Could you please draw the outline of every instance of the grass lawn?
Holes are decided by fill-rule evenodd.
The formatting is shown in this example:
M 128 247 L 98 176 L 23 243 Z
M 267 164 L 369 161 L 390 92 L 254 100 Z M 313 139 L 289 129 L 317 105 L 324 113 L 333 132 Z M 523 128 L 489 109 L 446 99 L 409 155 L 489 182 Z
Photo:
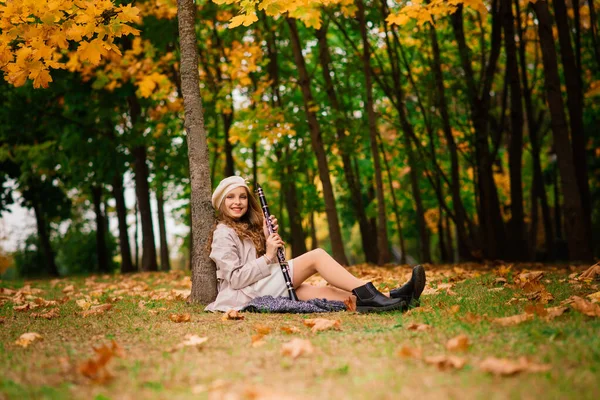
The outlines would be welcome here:
M 576 279 L 586 267 L 572 268 L 541 265 L 489 266 L 475 265 L 427 266 L 428 284 L 420 307 L 408 312 L 364 315 L 349 312 L 305 315 L 243 314 L 244 320 L 222 320 L 223 314 L 204 313 L 203 306 L 190 304 L 184 300 L 192 284 L 184 272 L 99 276 L 18 282 L 0 281 L 0 398 L 163 399 L 273 399 L 296 398 L 351 399 L 471 399 L 600 398 L 600 317 L 584 315 L 577 304 L 585 304 L 593 315 L 599 297 L 600 283 L 592 279 Z M 404 282 L 411 270 L 405 266 L 388 267 L 354 266 L 352 272 L 373 282 L 384 292 Z M 339 328 L 314 333 L 302 322 L 310 317 L 340 320 Z M 295 339 L 309 340 L 312 350 L 295 358 L 282 353 L 282 346 Z M 27 331 L 43 336 L 26 347 L 14 343 Z M 196 346 L 181 346 L 188 333 L 207 340 Z M 457 350 L 448 349 L 448 341 L 462 334 L 466 337 Z M 190 314 L 190 321 L 178 323 L 171 320 L 171 314 Z M 564 306 L 562 315 L 547 314 L 547 308 Z M 298 332 L 286 333 L 281 327 L 295 327 Z M 573 296 L 580 296 L 580 303 L 573 302 Z M 497 319 L 521 315 L 513 320 Z M 543 275 L 526 272 L 543 271 Z

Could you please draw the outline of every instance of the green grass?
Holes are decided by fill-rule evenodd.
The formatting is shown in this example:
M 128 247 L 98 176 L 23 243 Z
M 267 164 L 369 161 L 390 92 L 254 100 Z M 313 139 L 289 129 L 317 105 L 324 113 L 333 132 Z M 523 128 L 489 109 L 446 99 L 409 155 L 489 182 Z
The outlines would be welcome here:
M 246 314 L 243 321 L 222 321 L 220 314 L 205 313 L 202 306 L 188 304 L 183 301 L 145 299 L 145 309 L 137 305 L 142 298 L 131 294 L 121 294 L 113 309 L 101 315 L 83 318 L 75 302 L 77 294 L 60 306 L 60 317 L 50 320 L 30 318 L 29 312 L 15 312 L 11 300 L 0 305 L 0 316 L 7 318 L 0 326 L 0 398 L 87 399 L 152 398 L 259 398 L 267 392 L 280 399 L 284 395 L 294 398 L 401 398 L 405 397 L 490 399 L 557 398 L 595 399 L 600 397 L 600 319 L 587 317 L 573 310 L 551 321 L 536 317 L 517 326 L 503 327 L 493 323 L 490 319 L 522 313 L 528 302 L 507 303 L 511 298 L 522 296 L 520 289 L 507 287 L 500 291 L 491 291 L 496 275 L 484 271 L 481 275 L 457 282 L 452 289 L 456 294 L 439 293 L 422 297 L 422 307 L 404 314 L 363 315 L 350 313 L 319 315 L 288 315 Z M 471 346 L 467 353 L 456 353 L 468 361 L 462 370 L 440 370 L 419 360 L 399 358 L 397 351 L 403 345 L 422 347 L 424 356 L 450 354 L 445 347 L 446 341 L 462 332 L 470 338 Z M 114 340 L 124 349 L 124 358 L 114 358 L 109 365 L 115 378 L 107 383 L 97 385 L 77 372 L 77 365 L 94 355 L 92 347 Z M 524 355 L 532 361 L 551 365 L 549 372 L 521 374 L 509 377 L 496 377 L 480 370 L 477 363 L 488 356 L 516 359 Z M 554 296 L 553 306 L 575 294 L 583 296 L 600 290 L 597 283 L 574 284 L 564 280 L 570 271 L 557 269 L 546 273 L 542 281 Z M 63 299 L 62 288 L 73 283 L 79 293 L 89 293 L 84 277 L 62 280 L 55 286 L 44 280 L 16 283 L 0 282 L 0 287 L 18 288 L 26 284 L 45 290 L 40 296 L 46 299 Z M 150 290 L 183 288 L 183 273 L 159 274 L 135 274 L 129 281 L 147 283 Z M 281 345 L 296 337 L 309 339 L 316 350 L 312 355 L 293 360 L 281 355 Z M 301 322 L 308 317 L 340 318 L 342 330 L 313 334 Z M 187 333 L 209 337 L 203 349 L 187 348 L 171 352 Z M 251 338 L 257 323 L 273 328 L 261 347 L 251 347 Z M 24 332 L 39 332 L 45 339 L 24 348 L 14 345 L 15 340 Z M 386 268 L 378 284 L 390 285 L 390 276 L 401 282 L 408 268 Z M 169 320 L 169 313 L 192 313 L 192 322 L 176 324 Z M 437 270 L 428 277 L 432 284 L 455 280 Z M 421 332 L 405 329 L 412 321 L 432 325 L 432 330 Z M 94 277 L 96 282 L 122 284 L 124 277 Z M 488 316 L 475 324 L 463 320 L 467 313 Z M 117 289 L 105 289 L 99 297 L 100 303 L 114 297 Z M 279 330 L 283 326 L 297 326 L 302 333 L 289 335 Z M 353 266 L 353 272 L 360 275 L 361 269 Z M 452 313 L 453 305 L 459 305 L 458 312 Z

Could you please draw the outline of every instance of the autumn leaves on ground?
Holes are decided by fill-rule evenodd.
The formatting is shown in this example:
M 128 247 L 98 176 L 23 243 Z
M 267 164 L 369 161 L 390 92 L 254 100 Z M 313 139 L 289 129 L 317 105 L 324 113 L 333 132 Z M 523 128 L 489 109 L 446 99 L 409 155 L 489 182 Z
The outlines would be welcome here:
M 420 396 L 427 398 L 533 398 L 540 395 L 550 398 L 598 398 L 600 373 L 600 266 L 495 265 L 462 265 L 428 267 L 428 282 L 420 307 L 405 313 L 366 315 L 348 312 L 314 315 L 279 315 L 243 313 L 211 314 L 185 302 L 192 282 L 184 272 L 152 273 L 0 283 L 0 398 L 219 398 L 236 399 L 313 398 L 392 398 Z M 352 267 L 352 272 L 375 283 L 384 292 L 403 282 L 411 274 L 408 267 L 379 268 L 364 265 Z M 325 284 L 318 278 L 312 284 Z

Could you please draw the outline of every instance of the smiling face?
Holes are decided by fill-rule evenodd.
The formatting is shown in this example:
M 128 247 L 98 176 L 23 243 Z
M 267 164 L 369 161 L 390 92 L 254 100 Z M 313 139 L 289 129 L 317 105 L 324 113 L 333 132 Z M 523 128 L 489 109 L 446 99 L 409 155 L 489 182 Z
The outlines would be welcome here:
M 224 200 L 224 210 L 229 217 L 235 220 L 237 220 L 246 214 L 248 207 L 248 195 L 247 191 L 245 187 L 238 187 L 238 188 L 231 190 L 226 196 Z

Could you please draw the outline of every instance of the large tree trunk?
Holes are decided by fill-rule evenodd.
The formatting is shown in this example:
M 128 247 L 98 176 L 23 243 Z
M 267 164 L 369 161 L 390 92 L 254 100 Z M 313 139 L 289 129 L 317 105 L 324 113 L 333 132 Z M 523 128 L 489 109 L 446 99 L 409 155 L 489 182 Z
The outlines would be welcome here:
M 135 269 L 132 263 L 127 224 L 126 218 L 127 216 L 127 211 L 123 191 L 122 177 L 120 173 L 115 172 L 113 179 L 112 190 L 115 200 L 119 231 L 119 244 L 121 259 L 121 273 L 126 273 L 133 272 Z
M 531 4 L 538 18 L 538 29 L 543 59 L 545 88 L 547 100 L 551 115 L 551 121 L 555 148 L 561 180 L 564 200 L 564 218 L 569 251 L 570 260 L 588 261 L 592 260 L 592 253 L 586 227 L 585 213 L 579 190 L 572 149 L 569 139 L 569 133 L 560 86 L 560 79 L 554 40 L 552 33 L 551 18 L 546 0 L 539 0 Z
M 526 233 L 525 232 L 522 179 L 523 117 L 523 106 L 515 39 L 514 18 L 512 8 L 512 0 L 501 0 L 502 23 L 504 31 L 504 39 L 506 54 L 506 66 L 510 89 L 510 113 L 511 123 L 509 149 L 509 171 L 510 177 L 511 217 L 509 225 L 512 258 L 516 260 L 524 260 L 528 258 Z
M 303 93 L 305 111 L 309 128 L 312 146 L 313 150 L 316 155 L 320 179 L 322 183 L 325 207 L 327 218 L 333 256 L 341 265 L 348 265 L 343 244 L 333 189 L 330 178 L 327 160 L 319 125 L 313 108 L 315 103 L 310 86 L 310 80 L 302 51 L 302 47 L 295 19 L 285 18 L 290 29 L 292 49 L 299 75 L 299 84 Z
M 565 0 L 553 0 L 561 56 L 567 92 L 567 105 L 569 112 L 569 120 L 571 131 L 571 141 L 577 184 L 579 189 L 584 216 L 584 225 L 590 249 L 592 242 L 591 215 L 591 198 L 588 180 L 586 141 L 583 120 L 583 93 L 581 85 L 580 73 L 573 50 Z
M 48 273 L 51 276 L 58 277 L 59 275 L 58 269 L 55 260 L 55 256 L 51 244 L 46 217 L 37 198 L 38 194 L 34 192 L 33 196 L 32 203 L 36 219 L 37 233 L 44 257 Z
M 331 61 L 329 48 L 326 37 L 327 33 L 326 26 L 316 30 L 316 35 L 319 47 L 319 58 L 327 95 L 334 113 L 335 120 L 336 134 L 338 142 L 338 147 L 342 160 L 344 175 L 350 194 L 350 203 L 357 217 L 361 234 L 362 247 L 365 254 L 366 261 L 372 263 L 378 263 L 377 238 L 371 231 L 362 198 L 362 194 L 359 183 L 352 169 L 351 150 L 348 144 L 349 140 L 345 132 L 344 127 L 347 123 L 344 110 L 339 101 L 332 78 Z
M 160 241 L 160 265 L 162 271 L 169 271 L 171 268 L 170 263 L 168 243 L 167 242 L 166 225 L 164 207 L 164 193 L 162 187 L 159 187 L 156 192 L 158 213 L 158 218 Z
M 109 266 L 108 262 L 106 241 L 105 222 L 101 207 L 102 201 L 102 186 L 92 186 L 91 191 L 96 219 L 96 249 L 98 266 L 99 272 L 104 273 L 109 272 Z
M 506 235 L 500 209 L 500 205 L 492 167 L 493 162 L 488 143 L 489 138 L 488 127 L 491 89 L 501 46 L 501 30 L 498 7 L 498 0 L 492 0 L 492 30 L 490 55 L 486 66 L 482 66 L 483 78 L 480 91 L 477 87 L 471 63 L 470 50 L 466 42 L 464 34 L 462 4 L 452 17 L 452 23 L 457 41 L 461 62 L 465 75 L 472 123 L 475 131 L 475 149 L 478 202 L 478 208 L 480 227 L 484 245 L 484 257 L 492 259 L 501 257 L 506 254 Z
M 373 93 L 373 89 L 370 64 L 370 48 L 368 40 L 365 14 L 364 3 L 360 0 L 356 2 L 358 9 L 358 17 L 361 36 L 363 44 L 363 56 L 362 61 L 365 80 L 366 100 L 365 104 L 368 122 L 369 132 L 369 138 L 374 165 L 374 170 L 376 186 L 377 210 L 377 226 L 378 264 L 384 264 L 389 262 L 391 257 L 388 240 L 386 208 L 380 157 L 377 142 L 377 122 L 374 108 Z
M 141 271 L 158 271 L 154 234 L 150 201 L 150 193 L 148 181 L 148 175 L 149 175 L 147 163 L 146 148 L 142 145 L 134 148 L 132 152 L 134 157 L 135 187 L 136 195 L 138 202 L 142 231 L 142 252 Z
M 193 239 L 192 248 L 192 287 L 191 300 L 205 304 L 213 301 L 216 297 L 217 292 L 216 269 L 214 263 L 209 259 L 208 242 L 213 228 L 214 212 L 211 202 L 211 185 L 209 173 L 209 161 L 199 84 L 197 42 L 195 30 L 196 8 L 193 0 L 178 0 L 178 16 L 181 57 L 181 76 L 185 115 L 184 125 L 187 137 L 191 187 L 192 234 Z

